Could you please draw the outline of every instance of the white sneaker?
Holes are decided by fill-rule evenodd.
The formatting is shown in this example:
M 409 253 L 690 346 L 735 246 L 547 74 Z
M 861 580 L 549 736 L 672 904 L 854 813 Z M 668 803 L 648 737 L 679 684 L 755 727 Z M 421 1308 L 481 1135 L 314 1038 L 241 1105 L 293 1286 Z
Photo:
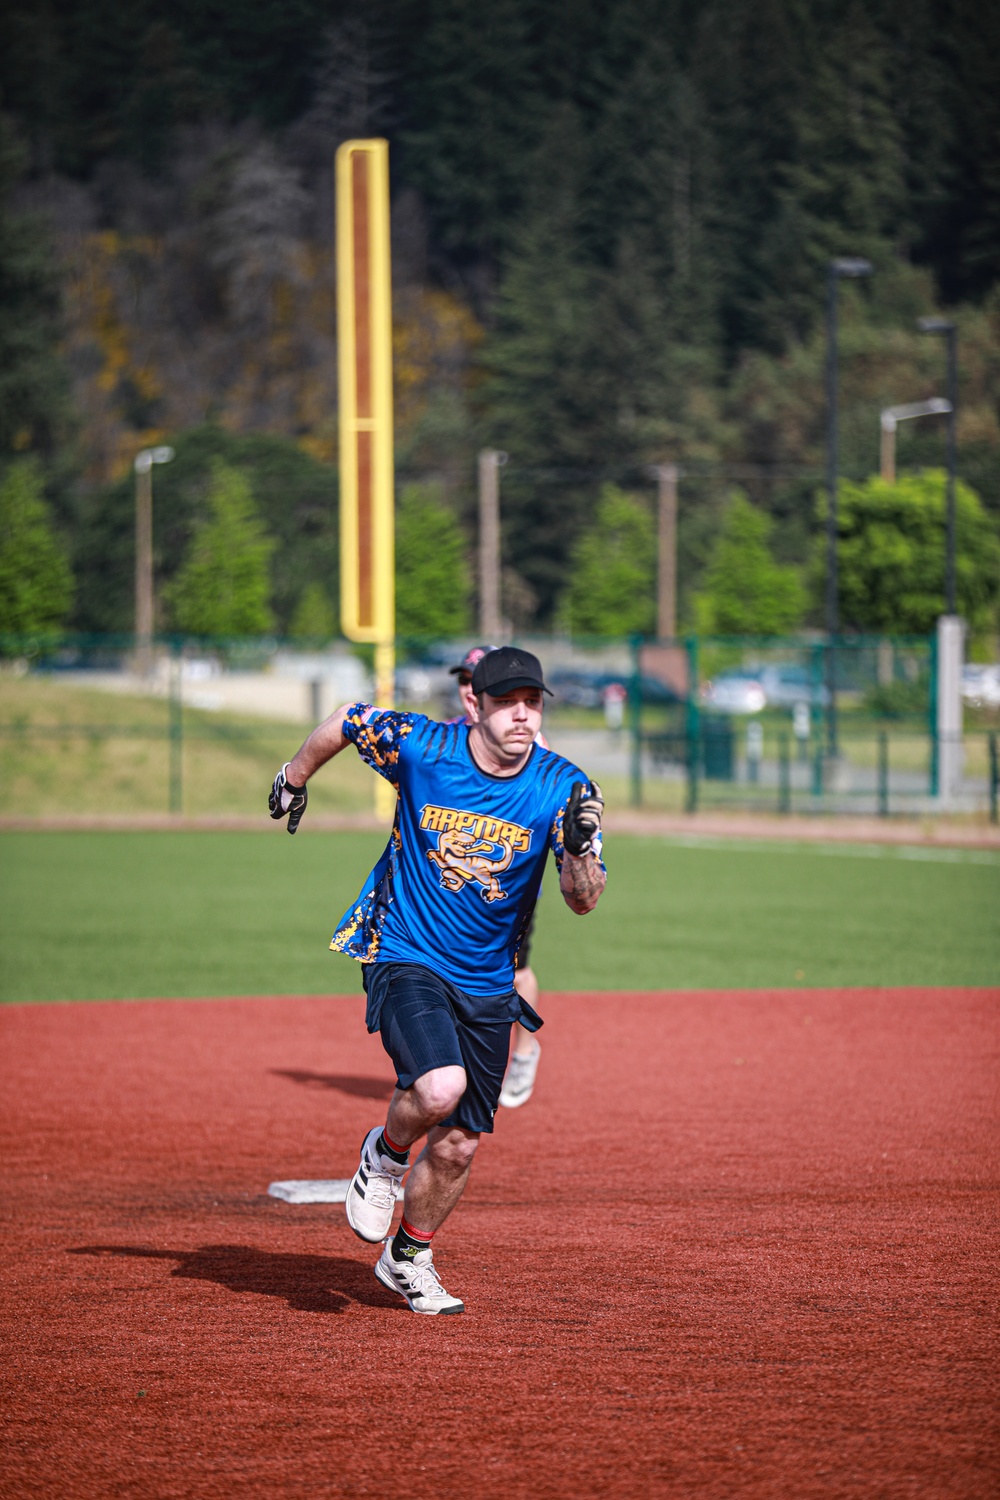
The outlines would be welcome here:
M 509 1108 L 515 1108 L 527 1102 L 533 1091 L 540 1055 L 540 1045 L 536 1039 L 531 1054 L 512 1053 L 499 1098 L 500 1105 Z
M 391 1240 L 387 1239 L 381 1256 L 374 1268 L 374 1274 L 381 1284 L 405 1297 L 413 1312 L 430 1315 L 463 1313 L 465 1309 L 463 1302 L 447 1293 L 436 1274 L 430 1248 L 420 1252 L 411 1260 L 394 1260 L 391 1250 Z
M 376 1143 L 381 1133 L 381 1127 L 376 1126 L 366 1137 L 362 1145 L 360 1164 L 351 1182 L 345 1201 L 346 1214 L 351 1227 L 360 1238 L 372 1243 L 383 1241 L 389 1231 L 397 1198 L 402 1185 L 402 1179 L 410 1163 L 400 1164 L 387 1155 L 375 1152 Z

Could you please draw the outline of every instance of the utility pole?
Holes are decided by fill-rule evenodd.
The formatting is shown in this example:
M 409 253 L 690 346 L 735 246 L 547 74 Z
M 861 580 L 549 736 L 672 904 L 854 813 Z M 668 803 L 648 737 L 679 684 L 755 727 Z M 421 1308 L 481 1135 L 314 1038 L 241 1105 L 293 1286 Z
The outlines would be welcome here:
M 676 636 L 677 614 L 677 515 L 679 467 L 672 463 L 658 466 L 656 470 L 658 493 L 658 578 L 657 601 L 657 636 L 659 640 L 671 640 Z
M 499 468 L 507 456 L 491 448 L 480 451 L 478 466 L 479 490 L 479 631 L 482 642 L 497 642 L 501 635 L 500 608 L 500 533 L 499 510 Z

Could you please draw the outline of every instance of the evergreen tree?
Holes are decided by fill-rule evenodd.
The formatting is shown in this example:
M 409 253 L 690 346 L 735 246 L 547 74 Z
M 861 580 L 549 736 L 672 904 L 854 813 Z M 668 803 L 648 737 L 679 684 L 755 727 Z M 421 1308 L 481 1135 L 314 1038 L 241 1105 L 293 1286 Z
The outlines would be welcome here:
M 337 624 L 332 604 L 322 585 L 314 581 L 305 586 L 287 632 L 292 640 L 315 643 L 329 641 L 337 632 Z
M 859 255 L 884 266 L 913 236 L 913 224 L 908 221 L 902 134 L 890 97 L 888 52 L 866 9 L 853 5 L 816 60 L 808 96 L 800 102 L 794 116 L 795 141 L 791 159 L 782 167 L 778 214 L 762 238 L 768 284 L 763 299 L 763 322 L 780 343 L 807 335 L 823 304 L 827 263 L 836 256 Z
M 632 64 L 615 93 L 607 99 L 594 133 L 582 205 L 583 240 L 601 264 L 611 267 L 625 242 L 641 250 L 645 275 L 657 286 L 663 309 L 659 333 L 681 343 L 712 347 L 718 336 L 716 309 L 719 291 L 713 235 L 716 212 L 716 169 L 702 101 L 690 78 L 679 68 L 669 46 L 654 36 L 634 51 Z
M 595 314 L 600 278 L 579 251 L 579 193 L 585 150 L 579 118 L 570 106 L 563 106 L 556 114 L 539 157 L 530 210 L 507 257 L 495 312 L 495 327 L 485 346 L 484 425 L 491 441 L 512 455 L 502 483 L 506 557 L 539 599 L 541 616 L 548 616 L 563 585 L 569 545 L 580 524 L 581 492 L 558 482 L 597 462 L 608 463 L 622 450 L 620 441 L 609 452 L 608 435 L 618 409 L 619 393 L 608 384 L 607 364 L 598 348 Z M 554 470 L 557 484 L 547 483 Z
M 863 484 L 842 483 L 838 495 L 838 578 L 841 615 L 845 626 L 864 631 L 898 634 L 930 634 L 945 606 L 945 560 L 946 556 L 945 475 L 941 469 L 901 476 L 894 485 L 873 476 Z M 975 633 L 995 629 L 1000 591 L 1000 539 L 996 522 L 986 513 L 976 492 L 960 481 L 956 485 L 956 586 L 958 610 Z M 814 567 L 814 584 L 819 593 L 825 573 L 825 558 L 818 547 Z M 821 518 L 826 514 L 825 496 L 817 503 Z
M 776 273 L 767 235 L 779 212 L 783 167 L 794 155 L 796 113 L 809 95 L 812 69 L 821 46 L 814 11 L 791 0 L 714 0 L 699 15 L 688 71 L 691 83 L 704 103 L 715 177 L 712 205 L 712 265 L 719 280 L 718 301 L 722 334 L 730 357 L 746 346 L 780 347 L 781 332 L 769 326 L 763 305 Z
M 314 582 L 330 597 L 335 617 L 339 604 L 339 550 L 337 528 L 336 471 L 312 458 L 288 439 L 260 434 L 240 436 L 207 425 L 169 437 L 176 454 L 175 461 L 154 471 L 153 518 L 156 571 L 160 585 L 169 585 L 189 553 L 195 530 L 211 514 L 208 498 L 216 461 L 253 475 L 254 500 L 265 530 L 277 542 L 270 569 L 273 607 L 278 631 L 287 634 L 304 588 Z M 82 504 L 74 558 L 79 594 L 73 624 L 87 631 L 127 631 L 132 628 L 134 575 L 134 478 L 130 472 L 116 483 L 89 493 Z
M 250 485 L 244 474 L 218 460 L 214 463 L 208 500 L 210 515 L 197 526 L 187 559 L 164 595 L 177 629 L 189 634 L 212 637 L 243 637 L 263 634 L 273 627 L 274 619 L 270 606 L 269 560 L 275 544 L 266 534 L 255 508 Z
M 706 569 L 704 592 L 695 599 L 699 628 L 707 634 L 730 635 L 778 635 L 792 632 L 801 624 L 806 604 L 805 590 L 795 568 L 776 563 L 768 545 L 772 522 L 739 492 L 734 493 Z
M 51 630 L 64 623 L 72 599 L 72 577 L 65 553 L 55 534 L 44 499 L 40 467 L 35 459 L 21 459 L 9 465 L 0 482 L 0 633 L 17 635 Z
M 0 460 L 31 449 L 51 457 L 57 445 L 68 438 L 68 380 L 58 347 L 61 328 L 61 301 L 58 270 L 41 224 L 32 216 L 17 211 L 13 203 L 14 191 L 25 164 L 25 153 L 7 116 L 0 114 L 0 363 Z
M 396 509 L 396 628 L 399 639 L 425 639 L 460 635 L 469 628 L 470 580 L 466 542 L 454 513 L 444 504 L 437 486 L 413 484 L 403 487 Z
M 506 245 L 523 193 L 524 176 L 539 130 L 544 105 L 535 85 L 535 55 L 529 28 L 529 7 L 521 0 L 492 0 L 487 7 L 472 7 L 464 0 L 438 0 L 409 61 L 408 115 L 414 123 L 404 136 L 404 177 L 424 194 L 442 245 L 463 265 L 471 260 L 495 267 L 498 252 Z
M 948 301 L 962 297 L 982 298 L 1000 282 L 1000 91 L 997 87 L 997 58 L 1000 54 L 1000 9 L 972 0 L 953 0 L 947 7 L 937 7 L 924 33 L 924 46 L 940 64 L 930 102 L 938 107 L 929 121 L 922 106 L 914 123 L 917 129 L 939 126 L 945 158 L 926 205 L 925 224 L 928 229 L 921 256 L 936 268 L 942 292 Z
M 656 540 L 654 522 L 648 506 L 640 498 L 609 484 L 602 489 L 593 525 L 578 538 L 571 552 L 568 584 L 560 603 L 561 621 L 574 636 L 619 637 L 653 633 L 655 617 Z

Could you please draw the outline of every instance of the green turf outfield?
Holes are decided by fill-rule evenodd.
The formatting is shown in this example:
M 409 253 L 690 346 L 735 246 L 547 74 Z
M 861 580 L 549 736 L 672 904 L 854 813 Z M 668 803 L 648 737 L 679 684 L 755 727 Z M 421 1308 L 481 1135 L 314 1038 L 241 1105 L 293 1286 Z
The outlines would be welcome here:
M 544 987 L 563 990 L 926 984 L 985 985 L 1000 983 L 1000 856 L 989 852 L 683 841 L 618 836 L 608 840 L 609 887 L 598 911 L 581 920 L 565 909 L 550 875 L 539 912 L 534 962 Z M 377 835 L 300 833 L 294 840 L 270 830 L 258 833 L 12 833 L 0 837 L 0 995 L 4 1001 L 360 991 L 358 965 L 326 951 L 329 935 L 382 846 Z

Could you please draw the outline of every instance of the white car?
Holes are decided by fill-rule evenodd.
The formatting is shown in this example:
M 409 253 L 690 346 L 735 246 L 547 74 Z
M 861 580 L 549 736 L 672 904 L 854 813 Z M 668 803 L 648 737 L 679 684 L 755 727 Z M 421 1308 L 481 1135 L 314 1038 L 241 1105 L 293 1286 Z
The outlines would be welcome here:
M 724 713 L 741 714 L 753 714 L 761 712 L 767 705 L 767 696 L 757 675 L 744 671 L 727 671 L 706 682 L 701 689 L 702 702 L 705 706 Z
M 828 689 L 821 683 L 815 683 L 808 666 L 791 663 L 768 665 L 761 667 L 757 675 L 770 707 L 794 708 L 798 703 L 826 705 L 829 696 Z
M 963 668 L 961 690 L 962 699 L 972 707 L 988 708 L 993 709 L 1000 708 L 1000 664 L 968 664 Z

